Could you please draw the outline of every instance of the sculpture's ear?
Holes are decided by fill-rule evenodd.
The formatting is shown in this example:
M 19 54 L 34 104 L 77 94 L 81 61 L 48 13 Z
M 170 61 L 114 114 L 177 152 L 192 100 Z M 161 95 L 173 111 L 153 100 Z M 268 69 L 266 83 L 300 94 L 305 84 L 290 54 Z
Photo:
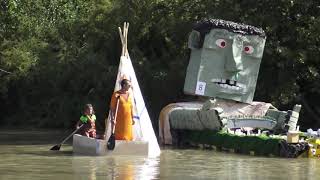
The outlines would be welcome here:
M 189 36 L 188 43 L 188 47 L 191 49 L 199 49 L 200 47 L 200 33 L 197 31 L 193 30 L 190 34 Z

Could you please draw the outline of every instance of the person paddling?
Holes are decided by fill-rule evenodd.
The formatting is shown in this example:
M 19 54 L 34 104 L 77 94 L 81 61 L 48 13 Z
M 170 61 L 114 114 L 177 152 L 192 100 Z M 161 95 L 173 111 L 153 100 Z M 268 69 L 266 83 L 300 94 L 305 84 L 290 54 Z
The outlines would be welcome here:
M 95 128 L 96 115 L 95 117 L 93 106 L 90 104 L 86 104 L 84 110 L 83 114 L 80 118 L 76 125 L 76 128 L 79 129 L 79 128 L 83 123 L 83 127 L 79 130 L 79 134 L 81 134 L 81 135 L 93 138 L 96 138 L 96 126 Z
M 132 126 L 136 123 L 133 119 L 133 106 L 129 91 L 127 91 L 131 88 L 131 83 L 128 79 L 124 79 L 120 82 L 121 88 L 119 91 L 114 92 L 111 99 L 110 107 L 112 115 L 112 124 L 113 126 L 115 122 L 115 139 L 118 140 L 123 140 L 132 141 L 133 139 Z M 116 110 L 117 104 L 117 102 L 119 102 L 118 109 L 116 119 L 115 118 L 114 119 Z M 118 100 L 119 97 L 119 101 Z

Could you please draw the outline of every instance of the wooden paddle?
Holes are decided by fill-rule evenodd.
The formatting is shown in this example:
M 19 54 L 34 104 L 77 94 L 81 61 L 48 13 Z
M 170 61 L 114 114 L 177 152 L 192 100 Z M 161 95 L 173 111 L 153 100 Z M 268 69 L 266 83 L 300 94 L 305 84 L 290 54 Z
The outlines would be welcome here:
M 107 146 L 108 150 L 113 150 L 115 147 L 115 127 L 117 116 L 118 109 L 119 105 L 119 101 L 120 95 L 117 97 L 117 101 L 116 108 L 114 118 L 114 122 L 112 126 L 112 134 L 111 134 L 107 143 Z
M 51 148 L 50 150 L 60 150 L 61 145 L 66 141 L 79 130 L 81 129 L 79 128 L 82 128 L 84 124 L 83 123 L 80 127 L 75 130 L 67 137 L 59 144 L 56 145 Z

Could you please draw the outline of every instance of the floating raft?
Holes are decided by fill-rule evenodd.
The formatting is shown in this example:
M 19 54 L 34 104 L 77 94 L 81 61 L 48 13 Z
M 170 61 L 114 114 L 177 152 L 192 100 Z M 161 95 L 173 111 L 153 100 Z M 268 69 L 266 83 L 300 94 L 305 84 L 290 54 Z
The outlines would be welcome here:
M 107 147 L 107 142 L 106 140 L 90 138 L 85 136 L 82 136 L 76 133 L 73 137 L 73 153 L 77 154 L 88 155 L 102 156 L 105 155 L 125 155 L 144 156 L 148 156 L 149 147 L 149 143 L 145 141 L 132 141 L 116 140 L 115 147 L 113 150 L 109 150 L 105 147 Z

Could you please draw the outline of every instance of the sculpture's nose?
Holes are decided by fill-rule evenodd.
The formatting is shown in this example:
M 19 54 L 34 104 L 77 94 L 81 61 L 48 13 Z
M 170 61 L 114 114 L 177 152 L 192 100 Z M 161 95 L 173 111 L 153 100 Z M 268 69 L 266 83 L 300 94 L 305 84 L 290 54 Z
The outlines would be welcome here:
M 243 65 L 241 59 L 241 49 L 243 48 L 240 48 L 234 44 L 233 43 L 232 48 L 230 48 L 225 57 L 225 70 L 230 73 L 236 73 L 243 70 Z

